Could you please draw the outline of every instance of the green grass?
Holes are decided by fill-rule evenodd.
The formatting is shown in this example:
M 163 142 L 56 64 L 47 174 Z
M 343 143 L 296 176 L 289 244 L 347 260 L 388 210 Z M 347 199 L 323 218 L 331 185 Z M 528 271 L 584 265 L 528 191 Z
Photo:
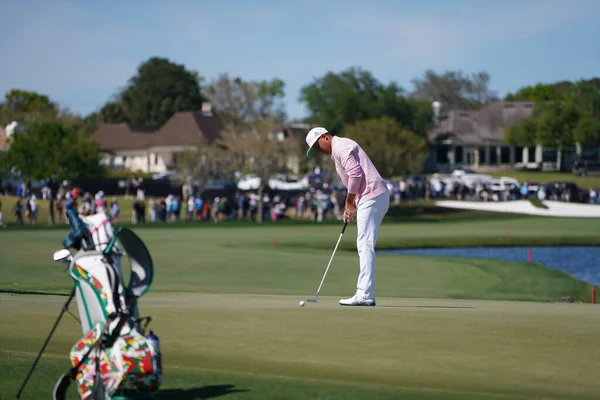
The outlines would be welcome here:
M 204 295 L 200 294 L 166 295 L 153 293 L 141 300 L 142 312 L 153 316 L 152 326 L 160 337 L 165 366 L 164 398 L 196 399 L 214 397 L 232 389 L 240 391 L 222 395 L 226 399 L 493 399 L 594 399 L 600 397 L 600 388 L 597 384 L 597 308 L 589 305 L 460 301 L 381 299 L 378 307 L 366 309 L 340 309 L 333 298 L 325 297 L 321 303 L 297 307 L 298 296 Z M 12 399 L 65 298 L 0 295 L 2 342 L 0 353 L 0 366 L 4 372 L 0 377 L 1 399 Z M 67 315 L 58 330 L 22 399 L 48 398 L 53 382 L 68 366 L 67 353 L 80 334 L 78 323 Z M 189 397 L 174 397 L 184 392 Z
M 341 229 L 340 222 L 326 224 L 296 223 L 254 225 L 233 223 L 134 228 L 149 248 L 155 263 L 155 281 L 150 292 L 140 300 L 141 314 L 153 316 L 151 326 L 160 337 L 165 366 L 164 386 L 157 399 L 328 399 L 418 399 L 597 399 L 600 393 L 595 370 L 600 353 L 597 347 L 598 308 L 591 304 L 557 304 L 556 298 L 567 295 L 589 303 L 592 286 L 561 272 L 535 264 L 483 260 L 389 255 L 377 256 L 377 308 L 341 308 L 336 300 L 354 293 L 358 268 L 355 249 L 356 225 L 349 225 L 323 287 L 320 303 L 298 307 L 298 300 L 314 295 Z M 61 264 L 53 264 L 51 257 L 68 231 L 64 228 L 40 229 L 10 229 L 0 231 L 0 399 L 12 400 L 63 305 L 71 283 Z M 395 210 L 380 230 L 380 248 L 449 245 L 468 242 L 488 244 L 591 242 L 598 240 L 596 225 L 588 219 L 524 217 L 470 214 L 429 214 L 427 203 Z M 68 350 L 82 334 L 79 323 L 66 314 L 21 399 L 49 398 L 55 379 L 68 369 Z M 26 291 L 60 294 L 30 295 Z M 75 302 L 70 309 L 77 314 Z
M 151 250 L 156 266 L 155 291 L 195 291 L 223 293 L 301 294 L 314 291 L 315 282 L 319 282 L 340 230 L 340 223 L 322 226 L 308 225 L 221 226 L 207 225 L 202 228 L 188 229 L 166 227 L 161 229 L 141 228 L 135 230 Z M 488 260 L 423 258 L 415 256 L 379 255 L 378 260 L 379 293 L 384 296 L 399 297 L 465 297 L 491 299 L 554 300 L 564 294 L 587 299 L 590 287 L 572 279 L 563 279 L 564 274 L 538 265 L 511 263 Z M 381 226 L 378 249 L 412 247 L 462 245 L 469 242 L 496 245 L 549 242 L 588 243 L 598 239 L 595 225 L 584 219 L 521 218 L 517 219 L 474 220 L 437 223 L 388 223 Z M 50 229 L 46 230 L 17 230 L 0 232 L 0 290 L 68 290 L 71 283 L 59 265 L 52 265 L 52 253 L 59 248 L 67 230 Z M 330 294 L 343 295 L 354 287 L 358 265 L 355 247 L 356 227 L 353 223 L 348 228 L 336 254 L 335 267 L 330 269 L 327 289 Z
M 5 224 L 11 225 L 16 223 L 16 219 L 13 213 L 13 208 L 18 198 L 14 196 L 0 196 L 1 211 L 3 211 Z M 130 222 L 133 212 L 133 200 L 126 200 L 124 196 L 116 196 L 120 207 L 120 222 Z M 49 201 L 38 198 L 37 201 L 38 209 L 37 224 L 45 225 L 50 223 Z M 24 212 L 23 215 L 23 220 L 25 224 L 29 224 Z M 113 196 L 108 196 L 107 201 L 109 204 Z M 62 225 L 64 225 L 64 218 L 62 218 Z M 55 211 L 55 218 L 57 217 Z
M 507 216 L 514 218 L 514 215 L 488 212 L 452 209 L 435 206 L 435 201 L 413 201 L 404 202 L 399 205 L 392 205 L 387 216 L 387 220 L 398 221 L 407 221 L 405 220 L 436 222 L 446 220 L 491 218 L 495 219 Z M 27 224 L 23 227 L 15 225 L 16 221 L 12 211 L 17 198 L 9 195 L 9 197 L 0 197 L 5 222 L 10 228 L 15 229 L 45 228 L 50 227 L 49 202 L 38 198 L 38 224 L 34 226 L 29 225 L 25 217 L 23 221 Z M 120 207 L 119 224 L 132 225 L 133 200 L 127 200 L 122 196 L 117 196 Z M 204 224 L 213 225 L 212 221 L 206 222 L 188 221 L 182 212 L 182 220 L 178 222 L 168 222 L 169 226 L 179 226 L 186 225 L 195 227 Z M 312 220 L 279 220 L 278 224 L 312 223 Z M 249 223 L 233 221 L 226 221 L 226 225 L 248 225 Z M 64 219 L 63 223 L 55 225 L 60 229 L 64 228 Z M 145 225 L 152 225 L 148 221 Z M 325 223 L 331 222 L 326 220 Z

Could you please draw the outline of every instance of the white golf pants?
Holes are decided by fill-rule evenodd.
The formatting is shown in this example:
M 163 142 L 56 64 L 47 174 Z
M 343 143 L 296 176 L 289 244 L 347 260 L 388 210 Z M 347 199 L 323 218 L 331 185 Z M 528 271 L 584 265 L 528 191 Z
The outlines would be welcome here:
M 360 203 L 357 208 L 356 223 L 357 221 L 357 247 L 359 258 L 360 270 L 357 285 L 357 294 L 364 298 L 374 298 L 376 257 L 375 256 L 375 248 L 378 236 L 379 228 L 385 215 L 389 209 L 390 197 L 389 193 L 386 192 L 374 198 Z

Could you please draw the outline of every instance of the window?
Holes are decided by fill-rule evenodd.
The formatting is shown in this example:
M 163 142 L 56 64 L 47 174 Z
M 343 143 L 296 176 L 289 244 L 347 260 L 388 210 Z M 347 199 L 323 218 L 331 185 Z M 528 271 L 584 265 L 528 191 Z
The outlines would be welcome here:
M 510 148 L 505 146 L 502 146 L 501 149 L 501 156 L 500 163 L 503 164 L 508 164 L 510 161 Z
M 516 147 L 515 150 L 515 162 L 518 163 L 522 163 L 523 161 L 523 147 Z
M 528 161 L 529 163 L 536 162 L 536 147 L 528 147 Z

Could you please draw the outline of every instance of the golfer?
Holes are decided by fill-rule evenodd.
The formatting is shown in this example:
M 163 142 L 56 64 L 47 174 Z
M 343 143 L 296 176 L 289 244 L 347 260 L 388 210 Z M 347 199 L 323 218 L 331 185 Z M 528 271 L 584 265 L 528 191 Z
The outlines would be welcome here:
M 306 137 L 306 142 L 308 146 L 307 157 L 311 158 L 317 151 L 323 154 L 330 154 L 335 164 L 336 170 L 347 190 L 347 194 L 343 216 L 344 220 L 350 222 L 356 217 L 357 227 L 357 245 L 360 268 L 356 292 L 353 297 L 340 300 L 340 304 L 344 306 L 375 306 L 375 269 L 376 265 L 375 248 L 380 225 L 389 207 L 389 201 L 390 195 L 385 182 L 363 149 L 354 141 L 350 139 L 331 135 L 325 128 L 317 127 L 310 130 Z

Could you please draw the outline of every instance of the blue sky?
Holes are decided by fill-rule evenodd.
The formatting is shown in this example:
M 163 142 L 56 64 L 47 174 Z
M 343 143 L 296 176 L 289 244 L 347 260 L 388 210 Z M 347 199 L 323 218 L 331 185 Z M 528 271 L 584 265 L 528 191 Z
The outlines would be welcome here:
M 226 72 L 247 79 L 270 79 L 277 76 L 285 81 L 287 111 L 291 118 L 305 115 L 304 107 L 297 100 L 301 87 L 330 71 L 338 72 L 351 66 L 359 66 L 371 71 L 381 82 L 395 81 L 409 91 L 412 87 L 410 81 L 429 68 L 439 72 L 458 69 L 468 73 L 486 69 L 491 75 L 491 85 L 501 96 L 531 83 L 581 79 L 600 75 L 600 0 L 415 0 L 409 1 L 359 0 L 225 0 L 221 1 L 155 0 L 102 1 L 82 0 L 5 0 L 0 3 L 0 90 L 2 94 L 13 87 L 45 93 L 75 113 L 87 114 L 99 108 L 127 82 L 141 62 L 153 56 L 166 57 L 198 72 L 209 81 Z

